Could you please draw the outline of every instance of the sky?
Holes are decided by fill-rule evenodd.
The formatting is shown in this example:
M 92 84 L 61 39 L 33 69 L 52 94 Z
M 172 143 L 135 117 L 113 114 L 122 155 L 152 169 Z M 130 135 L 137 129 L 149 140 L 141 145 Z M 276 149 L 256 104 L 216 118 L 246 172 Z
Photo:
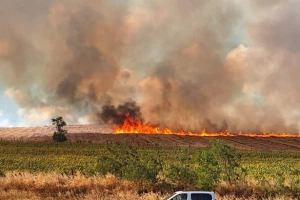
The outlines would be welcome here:
M 104 0 L 100 1 L 86 0 L 43 0 L 0 0 L 0 127 L 17 126 L 42 126 L 50 124 L 50 119 L 62 115 L 68 124 L 86 124 L 103 123 L 99 116 L 104 105 L 119 105 L 129 101 L 135 101 L 140 107 L 145 121 L 158 125 L 197 131 L 204 129 L 212 131 L 279 132 L 299 133 L 300 106 L 299 79 L 300 22 L 299 0 L 282 0 L 193 0 L 189 1 L 173 0 L 155 0 L 151 1 L 137 0 Z

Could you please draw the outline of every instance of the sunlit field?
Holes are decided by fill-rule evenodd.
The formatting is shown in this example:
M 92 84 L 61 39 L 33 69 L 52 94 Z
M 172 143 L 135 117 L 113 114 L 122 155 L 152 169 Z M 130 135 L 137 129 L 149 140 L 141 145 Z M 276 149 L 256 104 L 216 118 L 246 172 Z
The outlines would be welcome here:
M 190 172 L 185 171 L 184 161 L 190 158 L 190 166 L 195 166 L 199 164 L 194 158 L 205 149 L 185 147 L 133 146 L 127 143 L 113 144 L 74 143 L 34 142 L 16 142 L 0 141 L 1 183 L 1 198 L 14 199 L 24 197 L 31 199 L 47 198 L 52 199 L 58 198 L 107 199 L 161 199 L 168 194 L 176 190 L 191 189 L 202 189 L 192 184 L 188 180 L 182 184 L 172 174 L 172 170 L 176 170 L 180 173 L 184 173 L 188 176 Z M 275 199 L 287 199 L 296 198 L 300 191 L 300 156 L 299 152 L 287 151 L 283 152 L 277 151 L 237 150 L 241 155 L 241 165 L 247 171 L 234 187 L 223 179 L 211 189 L 217 193 L 220 199 L 229 199 L 233 197 L 244 199 L 258 198 Z M 123 161 L 131 162 L 129 170 L 133 172 L 138 168 L 146 166 L 145 170 L 152 170 L 159 165 L 158 177 L 150 178 L 151 174 L 146 174 L 143 179 L 137 178 L 136 174 L 122 175 L 116 171 L 115 175 L 102 170 L 115 164 Z M 133 159 L 130 155 L 131 154 L 139 157 Z M 174 168 L 173 164 L 178 164 L 179 168 Z M 106 156 L 113 157 L 113 161 Z

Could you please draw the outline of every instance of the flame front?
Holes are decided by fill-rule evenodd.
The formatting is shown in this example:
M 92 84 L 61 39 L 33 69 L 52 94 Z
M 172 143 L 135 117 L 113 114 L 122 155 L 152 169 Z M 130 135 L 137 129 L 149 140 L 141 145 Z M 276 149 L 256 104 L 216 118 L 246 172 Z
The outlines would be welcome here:
M 181 130 L 177 132 L 172 130 L 171 128 L 162 128 L 148 124 L 150 123 L 145 124 L 140 120 L 135 120 L 128 114 L 126 114 L 126 118 L 122 126 L 114 125 L 114 134 L 158 134 L 173 135 L 188 136 L 209 137 L 220 137 L 218 136 L 229 137 L 241 136 L 252 137 L 300 137 L 300 133 L 296 134 L 286 133 L 273 133 L 275 132 L 267 133 L 266 132 L 260 133 L 242 133 L 241 131 L 237 134 L 230 133 L 229 131 L 221 132 L 206 132 L 206 130 L 205 129 L 200 132 L 194 132 Z

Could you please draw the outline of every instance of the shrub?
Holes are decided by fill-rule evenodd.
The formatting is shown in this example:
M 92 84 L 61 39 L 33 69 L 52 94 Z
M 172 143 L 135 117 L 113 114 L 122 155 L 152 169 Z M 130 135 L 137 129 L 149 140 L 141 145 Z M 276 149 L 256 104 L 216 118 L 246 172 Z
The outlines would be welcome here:
M 182 187 L 183 188 L 188 187 L 195 184 L 197 180 L 197 176 L 194 165 L 192 153 L 186 148 L 184 148 L 179 151 L 175 157 L 174 161 L 172 162 L 167 163 L 165 168 L 164 170 L 164 174 L 165 178 L 173 184 L 175 184 L 178 188 L 180 191 Z
M 197 169 L 198 177 L 198 186 L 204 189 L 211 189 L 215 187 L 221 180 L 225 181 L 232 185 L 236 185 L 239 180 L 244 177 L 246 172 L 244 168 L 242 167 L 241 162 L 241 154 L 233 147 L 222 142 L 218 140 L 213 140 L 209 149 L 207 150 L 201 151 L 197 153 L 196 159 L 198 163 L 198 171 Z
M 196 158 L 198 165 L 197 175 L 198 179 L 197 182 L 197 186 L 205 190 L 209 190 L 213 188 L 219 183 L 220 179 L 221 169 L 214 153 L 210 150 L 206 151 L 202 151 L 198 153 Z
M 161 169 L 161 162 L 150 156 L 143 155 L 138 151 L 137 147 L 126 142 L 119 145 L 115 145 L 107 146 L 105 152 L 99 156 L 97 166 L 97 170 L 100 174 L 105 175 L 109 173 L 124 179 L 131 180 L 143 180 L 147 181 L 156 182 L 158 173 Z

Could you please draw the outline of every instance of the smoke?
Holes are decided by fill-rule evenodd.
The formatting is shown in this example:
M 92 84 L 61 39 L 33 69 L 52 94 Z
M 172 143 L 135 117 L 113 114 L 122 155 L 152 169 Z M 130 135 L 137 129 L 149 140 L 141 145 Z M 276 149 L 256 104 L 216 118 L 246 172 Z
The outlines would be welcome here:
M 102 108 L 102 112 L 98 114 L 101 119 L 106 123 L 116 124 L 118 125 L 122 125 L 125 120 L 128 116 L 132 117 L 135 121 L 138 120 L 139 120 L 143 121 L 142 117 L 142 113 L 140 111 L 140 107 L 136 105 L 136 102 L 126 102 L 123 104 L 119 105 L 116 107 L 113 105 L 104 105 Z
M 209 131 L 228 130 L 234 132 L 241 131 L 282 131 L 299 132 L 300 105 L 299 84 L 298 78 L 300 53 L 297 36 L 300 32 L 297 25 L 300 18 L 298 1 L 268 1 L 202 0 L 195 0 L 184 2 L 179 0 L 149 1 L 131 0 L 127 1 L 111 0 L 94 1 L 90 0 L 46 0 L 42 1 L 2 0 L 0 4 L 0 84 L 7 88 L 5 95 L 15 101 L 20 107 L 19 115 L 29 124 L 31 119 L 40 124 L 58 115 L 68 115 L 68 124 L 85 122 L 94 123 L 110 122 L 119 124 L 128 108 L 138 118 L 142 118 L 149 122 L 178 129 L 182 128 L 200 132 L 204 128 Z M 36 117 L 41 112 L 45 113 L 42 122 Z
M 0 27 L 0 60 L 1 82 L 8 88 L 7 93 L 13 90 L 15 95 L 8 95 L 18 103 L 22 110 L 31 110 L 35 108 L 47 107 L 51 106 L 54 112 L 60 112 L 60 107 L 65 107 L 70 113 L 79 118 L 84 115 L 88 115 L 105 103 L 112 102 L 110 91 L 114 89 L 114 84 L 126 78 L 119 77 L 125 70 L 120 67 L 119 60 L 125 36 L 125 27 L 123 21 L 127 11 L 126 5 L 107 1 L 96 2 L 92 1 L 62 1 L 46 0 L 42 2 L 32 0 L 28 2 L 20 1 L 9 1 L 5 0 L 1 2 Z

